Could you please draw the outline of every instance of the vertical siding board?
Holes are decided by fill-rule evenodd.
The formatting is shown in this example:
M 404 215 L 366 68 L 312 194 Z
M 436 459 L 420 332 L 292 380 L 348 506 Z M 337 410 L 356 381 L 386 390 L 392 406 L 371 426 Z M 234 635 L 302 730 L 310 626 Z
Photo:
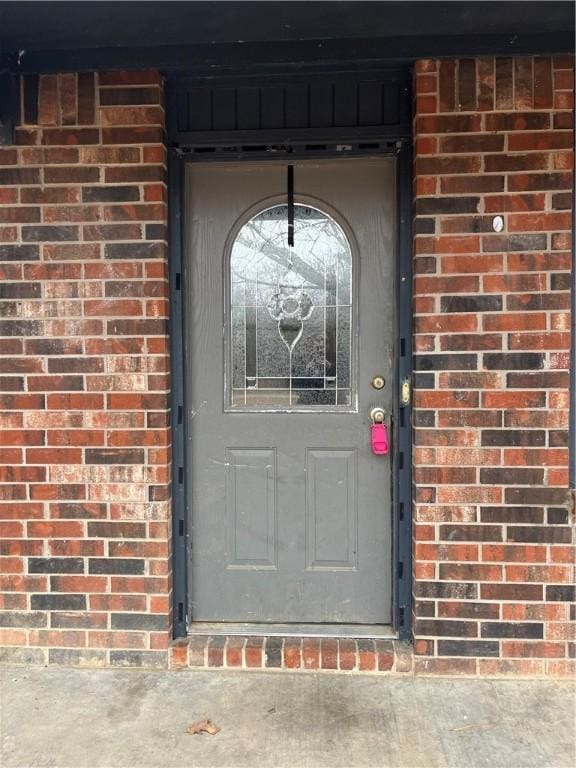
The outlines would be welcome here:
M 380 82 L 360 82 L 358 96 L 359 102 L 358 114 L 360 126 L 376 126 L 382 124 L 383 120 L 383 116 L 382 109 L 383 105 L 382 92 L 382 86 Z
M 264 129 L 279 129 L 286 126 L 286 120 L 284 110 L 284 92 L 282 86 L 266 86 L 261 89 L 261 127 Z
M 232 88 L 215 88 L 213 92 L 213 126 L 214 130 L 233 130 L 235 127 L 235 90 Z
M 236 93 L 237 103 L 237 130 L 256 130 L 261 127 L 260 112 L 260 89 L 256 87 L 243 86 L 238 88 Z
M 400 89 L 399 84 L 392 82 L 385 82 L 383 85 L 383 103 L 384 125 L 394 125 L 404 120 L 409 121 L 409 115 L 405 114 L 401 114 L 401 106 L 406 111 L 410 110 L 406 99 L 401 99 Z
M 329 81 L 325 82 L 313 82 L 310 86 L 310 123 L 311 127 L 316 128 L 331 127 L 333 124 L 334 86 L 332 82 Z
M 357 125 L 358 117 L 358 100 L 357 83 L 351 80 L 349 81 L 340 81 L 336 83 L 334 97 L 334 126 L 353 126 Z
M 309 96 L 307 84 L 285 85 L 285 120 L 287 128 L 305 128 L 310 125 L 309 106 Z

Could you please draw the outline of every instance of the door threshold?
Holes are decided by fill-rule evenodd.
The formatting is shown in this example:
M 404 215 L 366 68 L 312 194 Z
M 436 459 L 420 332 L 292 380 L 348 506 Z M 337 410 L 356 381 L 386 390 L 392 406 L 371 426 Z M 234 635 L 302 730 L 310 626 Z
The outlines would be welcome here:
M 258 637 L 292 637 L 325 638 L 331 637 L 357 639 L 397 639 L 397 634 L 390 625 L 344 624 L 283 624 L 200 622 L 192 622 L 188 629 L 188 635 L 230 636 L 234 635 Z

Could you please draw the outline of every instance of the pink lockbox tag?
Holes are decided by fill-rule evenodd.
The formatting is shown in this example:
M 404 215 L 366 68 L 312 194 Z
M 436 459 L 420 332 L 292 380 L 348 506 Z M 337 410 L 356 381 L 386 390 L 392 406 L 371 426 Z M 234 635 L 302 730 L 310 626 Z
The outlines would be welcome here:
M 377 455 L 387 455 L 389 451 L 388 429 L 386 424 L 382 423 L 374 423 L 371 427 L 371 444 L 372 452 Z

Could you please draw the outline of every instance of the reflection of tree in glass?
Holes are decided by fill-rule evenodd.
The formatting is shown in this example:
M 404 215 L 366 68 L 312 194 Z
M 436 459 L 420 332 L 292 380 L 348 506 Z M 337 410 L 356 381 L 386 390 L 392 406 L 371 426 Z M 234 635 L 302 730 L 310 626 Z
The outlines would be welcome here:
M 324 213 L 311 207 L 297 204 L 295 208 L 294 248 L 287 245 L 287 205 L 275 206 L 260 213 L 242 227 L 233 246 L 230 266 L 231 272 L 233 304 L 242 313 L 246 353 L 256 366 L 254 383 L 268 371 L 273 358 L 279 368 L 273 375 L 290 378 L 290 400 L 292 404 L 292 377 L 297 376 L 322 378 L 324 389 L 335 386 L 337 371 L 336 358 L 350 342 L 339 336 L 336 306 L 349 307 L 351 298 L 352 259 L 348 241 L 339 225 Z M 285 362 L 279 348 L 274 349 L 272 330 L 261 313 L 262 309 L 275 323 L 278 340 L 289 354 Z M 233 344 L 232 355 L 234 369 L 236 352 Z
M 332 220 L 320 212 L 297 204 L 295 214 L 295 244 L 293 248 L 287 247 L 287 220 L 284 206 L 277 206 L 278 214 L 272 218 L 267 211 L 255 217 L 242 228 L 235 242 L 231 262 L 233 279 L 243 281 L 258 281 L 260 287 L 274 288 L 279 276 L 278 269 L 286 270 L 290 264 L 303 278 L 305 287 L 324 289 L 326 259 L 335 260 L 347 269 L 351 260 L 347 241 L 340 227 Z M 313 211 L 313 218 L 305 213 L 309 211 Z

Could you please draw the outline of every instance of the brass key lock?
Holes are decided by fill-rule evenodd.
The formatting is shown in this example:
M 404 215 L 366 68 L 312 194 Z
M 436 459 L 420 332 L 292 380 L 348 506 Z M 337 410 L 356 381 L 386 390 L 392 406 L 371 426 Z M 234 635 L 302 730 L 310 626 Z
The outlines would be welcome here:
M 380 375 L 377 375 L 372 378 L 371 384 L 374 389 L 379 390 L 383 389 L 385 385 L 385 381 L 384 377 Z

